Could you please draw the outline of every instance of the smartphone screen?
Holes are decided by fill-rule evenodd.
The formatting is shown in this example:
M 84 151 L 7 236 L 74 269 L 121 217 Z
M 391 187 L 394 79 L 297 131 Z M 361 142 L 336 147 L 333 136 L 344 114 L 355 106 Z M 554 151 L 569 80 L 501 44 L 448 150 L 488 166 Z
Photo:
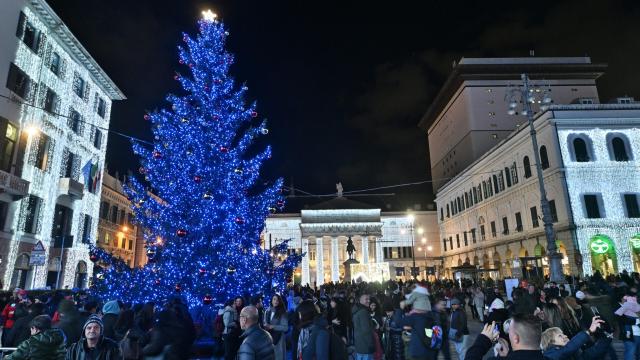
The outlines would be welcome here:
M 597 308 L 598 307 L 592 306 L 591 305 L 591 310 L 594 315 L 599 316 L 600 314 Z

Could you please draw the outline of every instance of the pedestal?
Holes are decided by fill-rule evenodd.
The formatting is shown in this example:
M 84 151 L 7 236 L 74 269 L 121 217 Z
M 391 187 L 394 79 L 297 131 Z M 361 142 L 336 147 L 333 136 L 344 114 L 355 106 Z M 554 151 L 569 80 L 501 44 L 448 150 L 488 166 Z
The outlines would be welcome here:
M 353 259 L 348 259 L 343 263 L 344 267 L 344 272 L 345 274 L 344 279 L 345 283 L 350 283 L 352 279 L 351 278 L 351 265 L 354 264 L 359 264 L 359 262 L 357 260 Z

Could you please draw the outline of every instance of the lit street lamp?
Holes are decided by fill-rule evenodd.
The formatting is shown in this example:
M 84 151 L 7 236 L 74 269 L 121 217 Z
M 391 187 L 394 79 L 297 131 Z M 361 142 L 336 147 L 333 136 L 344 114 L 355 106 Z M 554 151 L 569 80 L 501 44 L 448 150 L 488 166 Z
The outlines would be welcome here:
M 562 258 L 562 254 L 558 253 L 556 244 L 555 236 L 549 203 L 546 194 L 538 144 L 534 122 L 534 113 L 532 109 L 532 104 L 539 104 L 540 110 L 545 111 L 551 103 L 550 93 L 550 89 L 533 86 L 529 83 L 529 78 L 525 73 L 520 76 L 523 82 L 522 86 L 515 87 L 507 91 L 507 99 L 509 103 L 508 115 L 519 115 L 517 109 L 520 103 L 522 103 L 521 115 L 525 115 L 528 121 L 532 143 L 541 200 L 542 219 L 544 224 L 544 229 L 547 242 L 548 255 L 550 264 L 550 280 L 559 283 L 563 283 L 565 279 L 563 275 L 561 262 Z
M 413 214 L 409 214 L 407 217 L 410 222 L 410 228 L 412 245 L 411 249 L 412 257 L 412 261 L 413 265 L 411 269 L 411 275 L 414 280 L 416 279 L 416 275 L 414 270 L 416 266 L 415 259 L 415 253 L 414 232 L 414 225 L 415 217 Z

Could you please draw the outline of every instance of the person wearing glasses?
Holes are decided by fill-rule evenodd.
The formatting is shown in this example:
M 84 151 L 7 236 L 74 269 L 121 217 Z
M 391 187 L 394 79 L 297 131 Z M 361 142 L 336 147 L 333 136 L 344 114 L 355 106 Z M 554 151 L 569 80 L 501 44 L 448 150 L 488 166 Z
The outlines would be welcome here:
M 253 360 L 257 359 L 264 360 L 275 360 L 275 352 L 272 339 L 268 332 L 262 329 L 259 325 L 259 314 L 258 309 L 254 306 L 247 306 L 241 310 L 239 317 L 240 327 L 244 331 L 241 336 L 242 342 L 238 351 L 238 360 Z

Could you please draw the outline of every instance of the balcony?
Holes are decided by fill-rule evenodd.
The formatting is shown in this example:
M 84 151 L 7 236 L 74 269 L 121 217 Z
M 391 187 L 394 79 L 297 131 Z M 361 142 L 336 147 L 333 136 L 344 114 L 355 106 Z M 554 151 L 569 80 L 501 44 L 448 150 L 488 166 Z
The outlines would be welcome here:
M 59 178 L 59 194 L 68 196 L 74 200 L 82 199 L 84 191 L 84 185 L 81 183 L 71 178 Z
M 12 196 L 14 200 L 18 200 L 28 195 L 30 183 L 23 179 L 12 174 L 0 170 L 0 191 L 8 194 Z

